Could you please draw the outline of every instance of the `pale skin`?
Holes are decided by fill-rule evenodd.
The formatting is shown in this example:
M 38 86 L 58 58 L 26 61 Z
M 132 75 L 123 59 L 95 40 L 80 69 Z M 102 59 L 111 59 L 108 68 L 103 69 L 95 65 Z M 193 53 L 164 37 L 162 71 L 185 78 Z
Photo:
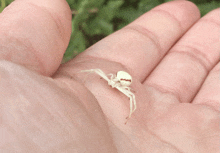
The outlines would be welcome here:
M 219 117 L 220 95 L 219 33 L 220 27 L 219 10 L 214 10 L 201 19 L 198 8 L 190 2 L 184 1 L 176 1 L 161 5 L 148 12 L 123 29 L 105 38 L 65 65 L 61 65 L 62 56 L 68 44 L 71 31 L 71 13 L 65 0 L 18 0 L 0 15 L 0 57 L 6 61 L 0 61 L 0 151 L 7 152 L 83 152 L 95 153 L 100 152 L 125 153 L 151 153 L 155 152 L 170 153 L 214 153 L 219 152 Z M 116 89 L 111 88 L 104 80 L 94 76 L 87 76 L 79 71 L 98 67 L 108 74 L 122 70 L 130 73 L 133 79 L 131 87 L 135 92 L 137 108 L 125 126 L 124 122 L 129 112 L 129 105 L 128 98 Z

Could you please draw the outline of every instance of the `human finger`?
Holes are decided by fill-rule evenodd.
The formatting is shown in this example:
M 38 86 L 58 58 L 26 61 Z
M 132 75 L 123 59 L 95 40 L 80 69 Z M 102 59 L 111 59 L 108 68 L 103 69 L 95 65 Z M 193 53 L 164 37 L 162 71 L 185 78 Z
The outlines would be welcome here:
M 195 22 L 200 17 L 198 8 L 192 3 L 188 1 L 174 1 L 172 2 L 166 3 L 156 7 L 139 18 L 124 28 L 105 38 L 94 45 L 81 54 L 71 62 L 73 63 L 77 63 L 77 60 L 82 61 L 82 58 L 91 57 L 113 61 L 119 63 L 123 65 L 128 69 L 142 82 L 146 77 L 154 68 L 159 62 L 164 55 L 177 40 L 192 26 Z
M 218 111 L 219 111 L 220 105 L 220 63 L 213 68 L 215 69 L 212 69 L 207 78 L 202 86 L 200 90 L 193 101 L 192 102 L 192 103 L 197 104 L 204 104 L 208 106 L 210 106 Z
M 145 83 L 144 81 L 145 86 L 150 86 L 155 88 L 159 90 L 170 94 L 177 98 L 179 102 L 190 102 L 196 94 L 200 88 L 204 80 L 211 69 L 216 65 L 219 60 L 220 56 L 219 51 L 220 45 L 219 36 L 218 34 L 220 29 L 219 23 L 220 25 L 219 14 L 220 10 L 216 9 L 205 16 L 196 23 L 178 42 L 170 51 L 157 67 L 146 80 Z
M 44 75 L 49 75 L 53 74 L 60 64 L 64 53 L 69 41 L 71 32 L 71 12 L 69 6 L 65 0 L 16 0 L 9 5 L 0 15 L 0 59 L 5 59 L 24 66 L 30 69 L 38 72 Z

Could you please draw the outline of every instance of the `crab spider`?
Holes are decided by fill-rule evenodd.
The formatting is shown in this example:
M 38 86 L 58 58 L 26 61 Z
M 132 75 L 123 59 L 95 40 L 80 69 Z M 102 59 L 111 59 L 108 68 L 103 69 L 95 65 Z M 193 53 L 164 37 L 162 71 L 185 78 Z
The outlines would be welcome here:
M 131 88 L 128 86 L 130 86 L 132 82 L 132 78 L 131 75 L 124 71 L 118 71 L 116 75 L 110 74 L 106 75 L 101 69 L 92 69 L 88 70 L 83 70 L 80 72 L 92 72 L 97 74 L 102 77 L 102 78 L 108 82 L 108 86 L 109 84 L 112 88 L 116 88 L 117 89 L 125 95 L 130 99 L 130 113 L 128 117 L 125 119 L 129 119 L 134 111 L 136 110 L 136 102 L 134 93 L 131 92 Z M 125 125 L 127 122 L 126 120 Z M 110 78 L 108 77 L 109 75 L 110 77 Z

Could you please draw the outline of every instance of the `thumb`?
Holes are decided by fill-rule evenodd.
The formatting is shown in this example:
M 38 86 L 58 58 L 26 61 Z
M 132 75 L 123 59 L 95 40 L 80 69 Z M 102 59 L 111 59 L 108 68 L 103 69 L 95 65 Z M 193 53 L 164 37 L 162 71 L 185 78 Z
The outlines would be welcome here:
M 69 41 L 71 32 L 71 12 L 69 6 L 65 0 L 16 0 L 9 5 L 0 15 L 0 59 L 4 59 L 24 66 L 41 74 L 49 76 L 53 74 L 59 66 Z

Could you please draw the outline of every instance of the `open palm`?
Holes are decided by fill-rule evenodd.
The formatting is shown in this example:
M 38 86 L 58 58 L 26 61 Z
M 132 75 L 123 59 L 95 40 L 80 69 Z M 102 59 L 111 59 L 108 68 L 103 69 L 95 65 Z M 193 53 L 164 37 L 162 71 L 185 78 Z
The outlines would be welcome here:
M 64 51 L 68 44 L 71 31 L 71 13 L 65 0 L 47 0 L 47 4 L 34 0 L 17 0 L 0 15 L 0 55 L 1 59 L 0 64 L 0 131 L 0 152 L 80 152 L 96 153 L 107 152 L 132 153 L 136 152 L 150 153 L 154 152 L 165 153 L 215 153 L 219 152 L 219 128 L 220 80 L 219 27 L 220 21 L 218 17 L 220 10 L 214 10 L 200 19 L 199 11 L 195 5 L 187 1 L 176 1 L 163 4 L 151 10 L 124 28 L 105 38 L 91 47 L 68 63 L 60 65 Z M 80 73 L 81 70 L 96 69 L 100 69 L 107 74 L 116 73 L 121 70 L 128 72 L 134 80 L 131 85 L 132 91 L 136 95 L 137 108 L 126 124 L 124 124 L 129 113 L 129 98 L 116 89 L 111 88 L 106 81 L 94 73 Z M 34 16 L 35 20 L 30 19 Z

